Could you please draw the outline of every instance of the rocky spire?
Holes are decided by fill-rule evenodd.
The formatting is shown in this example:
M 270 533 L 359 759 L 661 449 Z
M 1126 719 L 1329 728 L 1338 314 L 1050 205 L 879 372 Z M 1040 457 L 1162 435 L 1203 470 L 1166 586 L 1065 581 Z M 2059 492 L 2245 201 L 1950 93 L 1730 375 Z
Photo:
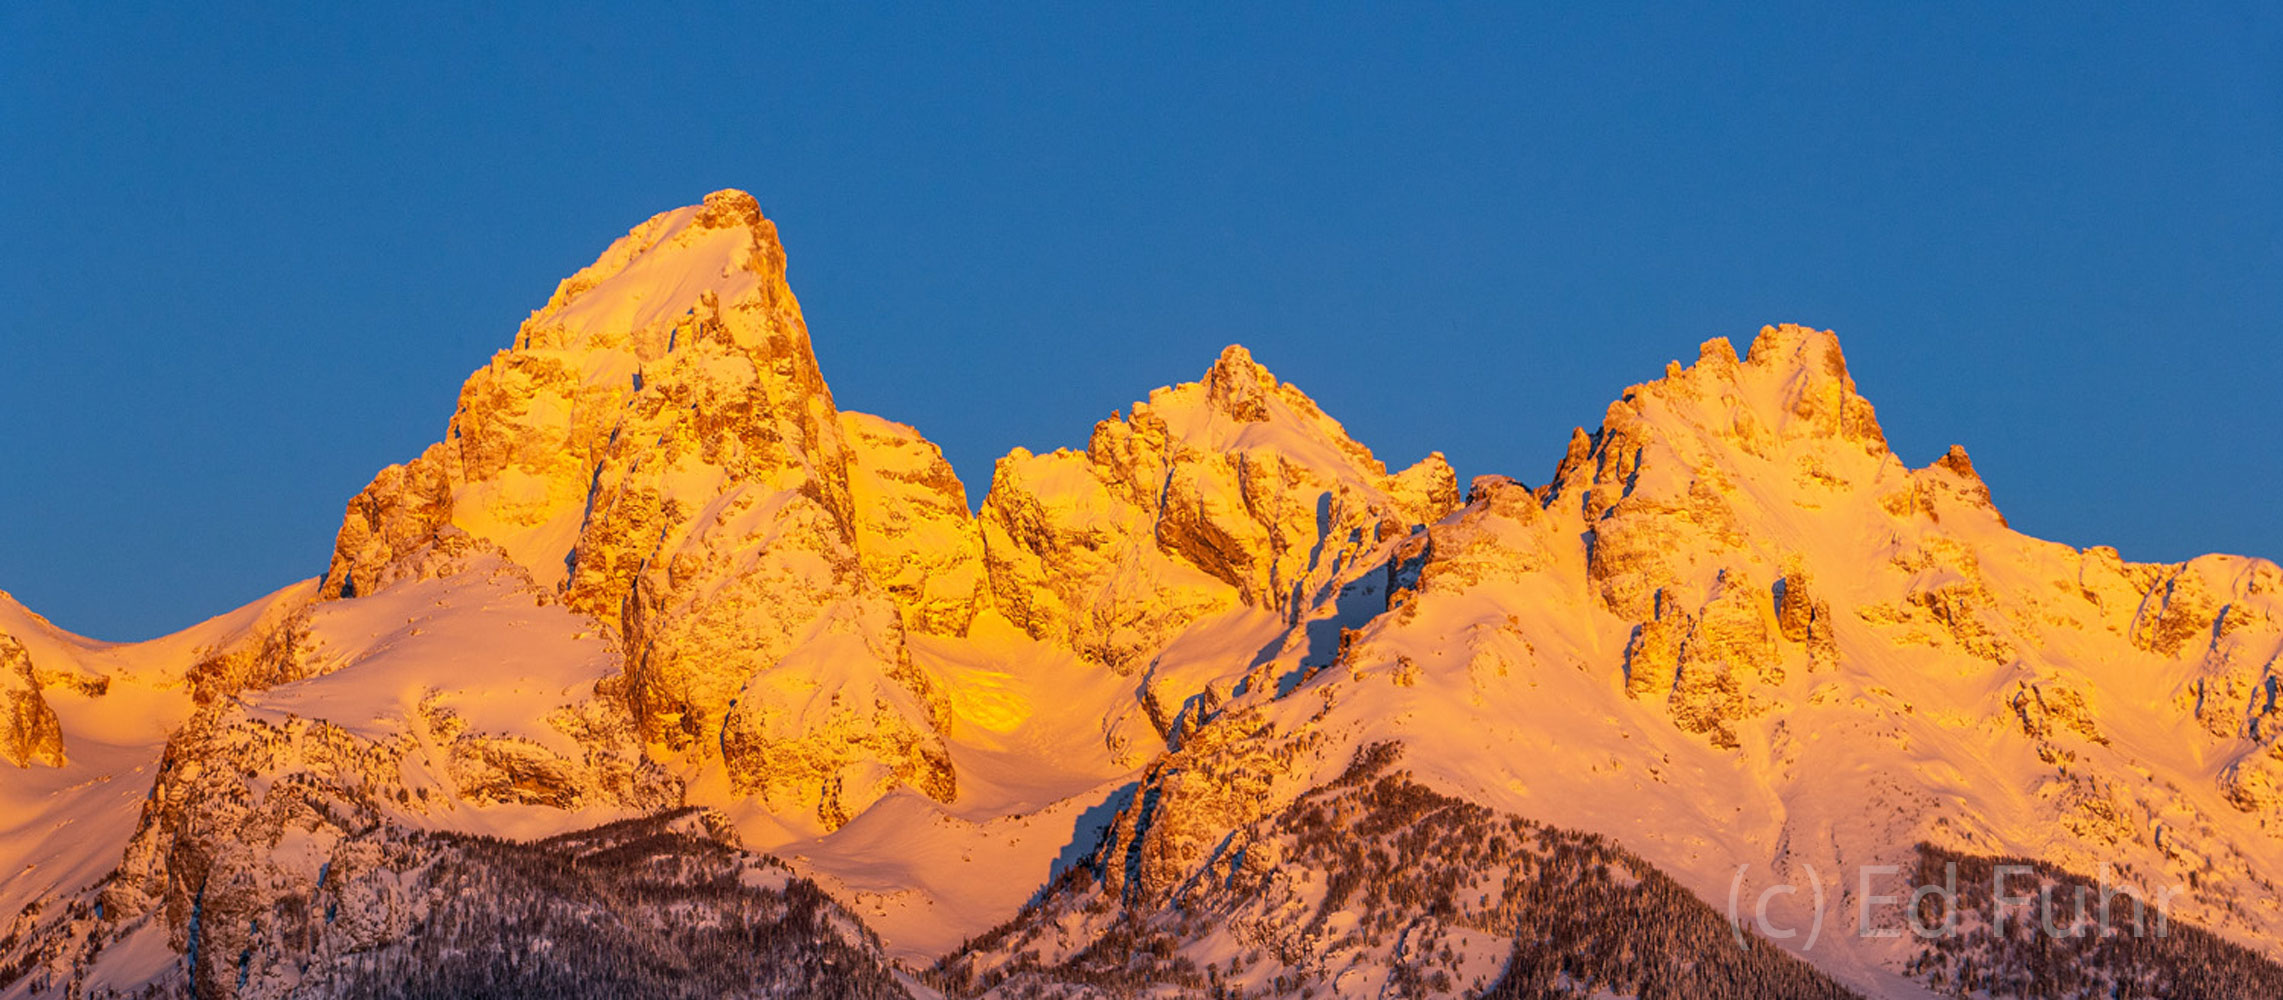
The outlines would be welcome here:
M 329 597 L 367 592 L 408 570 L 401 564 L 453 529 L 500 548 L 542 583 L 560 585 L 575 575 L 581 606 L 615 620 L 624 596 L 626 569 L 574 554 L 574 544 L 590 526 L 605 467 L 639 453 L 704 451 L 709 464 L 770 477 L 813 479 L 813 491 L 843 522 L 848 518 L 845 469 L 832 399 L 817 367 L 797 302 L 785 283 L 784 254 L 775 229 L 745 192 L 720 190 L 699 204 L 654 216 L 611 245 L 596 262 L 571 277 L 522 325 L 514 344 L 468 378 L 444 440 L 410 464 L 386 468 L 350 506 L 323 589 Z
M 851 491 L 854 448 L 813 354 L 775 227 L 745 192 L 725 191 L 642 223 L 570 279 L 522 325 L 513 345 L 468 379 L 445 439 L 413 462 L 384 470 L 350 506 L 322 592 L 349 598 L 434 571 L 462 551 L 495 548 L 528 572 L 539 589 L 617 628 L 627 659 L 625 693 L 649 741 L 725 765 L 732 787 L 833 826 L 900 782 L 948 799 L 953 783 L 940 739 L 946 709 L 903 650 L 904 593 L 931 627 L 962 627 L 964 620 L 936 591 L 896 581 L 902 548 L 866 563 L 863 524 L 894 526 L 904 514 L 859 515 Z M 876 474 L 869 496 L 900 511 L 920 502 L 910 490 L 883 489 Z M 872 427 L 882 449 L 933 447 Z
M 1199 381 L 1156 390 L 1131 413 L 1098 423 L 1086 450 L 1036 455 L 1020 449 L 1001 460 L 981 513 L 994 606 L 1037 638 L 1064 644 L 1121 672 L 1203 615 L 1242 605 L 1294 615 L 1327 596 L 1326 589 L 1364 553 L 1457 507 L 1455 475 L 1439 453 L 1396 476 L 1295 386 L 1281 382 L 1239 345 L 1225 349 Z
M 29 654 L 21 643 L 5 633 L 0 633 L 0 759 L 22 768 L 37 763 L 55 767 L 64 766 L 65 757 L 61 731 L 56 714 L 42 696 L 40 680 L 33 668 Z

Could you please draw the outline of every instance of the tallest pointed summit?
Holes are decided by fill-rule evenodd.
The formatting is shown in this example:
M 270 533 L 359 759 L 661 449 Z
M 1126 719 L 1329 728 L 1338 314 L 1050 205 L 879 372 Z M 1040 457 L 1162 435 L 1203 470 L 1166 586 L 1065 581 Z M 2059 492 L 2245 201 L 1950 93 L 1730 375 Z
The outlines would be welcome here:
M 533 313 L 517 339 L 518 348 L 580 348 L 629 346 L 648 361 L 672 346 L 647 335 L 698 313 L 730 308 L 785 315 L 773 326 L 799 325 L 799 309 L 785 282 L 785 255 L 774 224 L 763 216 L 756 198 L 742 190 L 726 189 L 708 194 L 702 203 L 655 215 L 612 244 L 594 263 L 563 281 L 545 306 Z
M 626 661 L 620 689 L 646 742 L 719 768 L 736 793 L 757 795 L 786 822 L 835 826 L 900 783 L 948 800 L 954 783 L 939 737 L 947 710 L 905 652 L 898 605 L 868 571 L 902 582 L 903 560 L 919 547 L 860 527 L 915 491 L 878 488 L 880 473 L 867 478 L 873 506 L 858 510 L 849 471 L 861 461 L 821 375 L 786 270 L 777 232 L 748 193 L 731 190 L 642 222 L 567 281 L 523 325 L 513 345 L 467 379 L 445 438 L 410 463 L 385 469 L 348 506 L 322 593 L 337 599 L 370 596 L 403 581 L 485 564 L 525 575 L 541 600 L 557 600 L 617 632 Z M 907 451 L 925 451 L 917 435 L 884 434 Z
M 694 511 L 723 482 L 759 481 L 777 489 L 804 483 L 842 525 L 849 517 L 836 407 L 823 381 L 797 301 L 785 281 L 785 256 L 775 228 L 745 191 L 722 190 L 696 204 L 655 215 L 612 243 L 595 262 L 568 278 L 520 328 L 512 345 L 467 379 L 445 438 L 415 462 L 386 470 L 350 506 L 326 585 L 329 594 L 369 593 L 445 526 L 498 546 L 540 582 L 593 595 L 596 611 L 615 618 L 630 570 L 600 564 L 590 535 L 612 516 L 610 486 L 638 465 L 645 476 L 689 458 L 713 471 L 694 479 L 705 496 L 684 498 Z

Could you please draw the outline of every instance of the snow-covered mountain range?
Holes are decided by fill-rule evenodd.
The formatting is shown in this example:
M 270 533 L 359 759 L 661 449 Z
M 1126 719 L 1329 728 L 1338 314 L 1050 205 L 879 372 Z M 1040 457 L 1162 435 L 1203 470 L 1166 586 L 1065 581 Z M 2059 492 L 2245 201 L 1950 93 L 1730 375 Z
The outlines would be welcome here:
M 0 997 L 111 996 L 2274 996 L 2283 972 L 2283 568 L 2239 556 L 2142 565 L 2011 531 L 1961 448 L 1915 469 L 1892 453 L 1829 331 L 1764 327 L 1742 353 L 1720 338 L 1613 402 L 1599 428 L 1548 437 L 1549 479 L 1480 476 L 1463 489 L 1439 454 L 1394 471 L 1240 347 L 1095 427 L 1085 450 L 1007 454 L 978 501 L 915 428 L 837 407 L 816 362 L 774 227 L 741 191 L 647 220 L 569 280 L 463 388 L 442 440 L 352 498 L 325 574 L 167 638 L 118 646 L 71 635 L 0 596 Z M 2063 906 L 2081 886 L 2131 889 L 2162 933 L 2081 933 L 2122 924 Z M 1981 888 L 1920 901 L 1960 870 Z M 1916 934 L 1938 909 L 1960 927 Z

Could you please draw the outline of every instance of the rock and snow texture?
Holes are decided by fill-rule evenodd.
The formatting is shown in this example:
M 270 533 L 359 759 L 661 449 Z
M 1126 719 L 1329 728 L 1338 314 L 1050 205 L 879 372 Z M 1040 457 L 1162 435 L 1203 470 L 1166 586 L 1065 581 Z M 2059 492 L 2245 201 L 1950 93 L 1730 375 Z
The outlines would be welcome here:
M 55 712 L 42 695 L 42 680 L 33 667 L 30 656 L 21 642 L 0 633 L 0 758 L 19 767 L 28 767 L 35 763 L 61 768 L 65 763 L 61 731 Z
M 1001 460 L 981 512 L 991 592 L 1001 613 L 1039 639 L 1063 644 L 1122 673 L 1131 673 L 1193 620 L 1245 605 L 1294 617 L 1325 598 L 1364 552 L 1446 514 L 1458 501 L 1453 471 L 1438 453 L 1395 476 L 1299 390 L 1278 380 L 1240 347 L 1231 346 L 1199 382 L 1155 391 L 1128 416 L 1098 423 L 1085 450 L 1036 455 L 1020 449 Z
M 1924 469 L 1907 469 L 1888 449 L 1829 332 L 1766 328 L 1743 360 L 1723 340 L 1705 344 L 1698 363 L 1626 392 L 1596 432 L 1576 434 L 1552 481 L 1534 490 L 1499 476 L 1477 479 L 1467 504 L 1394 552 L 1387 612 L 1341 634 L 1337 657 L 1318 666 L 1294 657 L 1303 678 L 1291 691 L 1254 688 L 1227 700 L 1148 775 L 1093 861 L 1099 878 L 1058 890 L 1081 898 L 1028 913 L 1005 941 L 1039 940 L 1039 923 L 1106 908 L 1123 915 L 1054 931 L 1061 954 L 1075 954 L 1111 931 L 1160 920 L 1164 901 L 1226 874 L 1260 823 L 1327 782 L 1365 747 L 1396 743 L 1421 785 L 1498 811 L 1613 839 L 1707 899 L 1725 899 L 1744 864 L 1743 898 L 1820 873 L 1914 864 L 1921 842 L 1966 855 L 2034 858 L 2089 877 L 2108 865 L 2150 892 L 2177 886 L 2172 915 L 2274 956 L 2283 937 L 2283 897 L 2271 879 L 2283 857 L 2283 817 L 2273 796 L 2275 678 L 2283 645 L 2283 579 L 2269 562 L 2216 556 L 2170 566 L 2123 564 L 2112 550 L 2077 551 L 2010 531 L 1960 449 Z M 1836 934 L 1807 956 L 1857 989 L 1881 994 L 1913 959 L 1909 943 Z M 1199 966 L 1231 953 L 1202 935 L 1167 944 Z M 960 968 L 1006 967 L 1012 953 L 966 955 Z
M 1063 995 L 1076 983 L 1132 990 L 1169 987 L 1191 995 L 1478 996 L 1610 995 L 1842 999 L 1853 995 L 1831 978 L 1762 939 L 1735 948 L 1727 920 L 1654 867 L 1591 835 L 1551 829 L 1423 788 L 1397 770 L 1400 748 L 1384 744 L 1366 749 L 1344 773 L 1272 813 L 1234 830 L 1201 870 L 1173 881 L 1135 878 L 1148 859 L 1077 868 L 1040 907 L 941 964 L 940 979 L 957 992 L 992 996 Z M 1086 890 L 1097 882 L 1126 901 L 1121 907 L 1093 906 Z M 1104 847 L 1114 863 L 1120 847 L 1137 845 L 1128 829 Z
M 760 796 L 786 826 L 829 832 L 899 787 L 949 803 L 959 791 L 946 740 L 956 728 L 950 699 L 912 659 L 910 633 L 963 637 L 979 614 L 996 613 L 1031 635 L 1126 675 L 1196 620 L 1245 606 L 1291 617 L 1318 602 L 1376 546 L 1456 507 L 1456 482 L 1439 455 L 1394 476 L 1309 400 L 1233 346 L 1199 382 L 1157 391 L 1128 418 L 1102 422 L 1087 451 L 1004 459 L 978 517 L 941 452 L 908 426 L 835 409 L 784 274 L 784 252 L 750 195 L 725 191 L 637 227 L 526 322 L 514 345 L 469 379 L 445 440 L 408 465 L 386 469 L 349 507 L 324 593 L 351 598 L 421 574 L 433 552 L 494 547 L 576 608 L 616 628 L 628 657 L 627 692 L 648 743 L 721 769 L 732 792 Z
M 913 666 L 904 642 L 907 615 L 925 628 L 962 627 L 932 578 L 915 587 L 899 563 L 919 555 L 954 563 L 974 556 L 925 522 L 934 508 L 965 502 L 947 468 L 930 480 L 926 444 L 882 421 L 843 420 L 819 374 L 774 228 L 741 191 L 647 220 L 570 280 L 525 323 L 514 345 L 469 379 L 445 439 L 408 465 L 387 469 L 350 505 L 324 591 L 351 598 L 421 574 L 424 552 L 494 547 L 575 608 L 611 626 L 627 651 L 626 696 L 650 745 L 722 767 L 731 787 L 830 829 L 898 786 L 948 800 L 957 788 L 942 739 L 946 701 Z M 861 558 L 868 527 L 880 541 L 878 558 Z M 878 461 L 858 463 L 864 444 Z
M 1085 450 L 1008 454 L 977 498 L 917 429 L 835 406 L 788 284 L 778 234 L 749 195 L 727 190 L 641 224 L 563 286 L 465 386 L 442 440 L 350 501 L 326 575 L 169 638 L 117 647 L 70 636 L 0 596 L 0 995 L 87 995 L 155 983 L 208 996 L 358 995 L 353 980 L 311 969 L 349 954 L 405 956 L 433 887 L 558 854 L 495 852 L 482 838 L 532 841 L 692 806 L 712 810 L 697 841 L 660 826 L 653 866 L 710 872 L 730 841 L 774 854 L 838 901 L 800 911 L 842 942 L 786 961 L 892 959 L 958 990 L 1085 995 L 1095 984 L 1410 996 L 1670 988 L 1631 953 L 1549 967 L 1529 944 L 1607 928 L 1547 929 L 1543 893 L 1591 899 L 1599 920 L 1667 927 L 1665 957 L 1800 994 L 1910 996 L 1964 960 L 1838 934 L 1804 955 L 1712 953 L 1685 893 L 1713 902 L 1801 877 L 1926 857 L 2021 857 L 2080 874 L 2121 867 L 2145 885 L 2182 886 L 2173 914 L 2271 959 L 2283 954 L 2283 569 L 2235 556 L 2151 566 L 2027 538 L 2008 527 L 1962 448 L 1913 470 L 1891 451 L 1828 331 L 1764 328 L 1742 358 L 1722 339 L 1613 403 L 1599 429 L 1575 431 L 1545 484 L 1479 476 L 1464 494 L 1440 454 L 1393 473 L 1299 390 L 1232 346 L 1196 382 L 1163 388 L 1095 427 Z M 1465 894 L 1322 838 L 1348 821 L 1372 822 L 1389 857 L 1467 873 Z M 583 906 L 633 885 L 614 874 L 576 884 Z M 1480 828 L 1534 848 L 1485 860 Z M 780 921 L 784 901 L 753 899 L 736 920 Z M 1669 892 L 1648 916 L 1614 889 Z

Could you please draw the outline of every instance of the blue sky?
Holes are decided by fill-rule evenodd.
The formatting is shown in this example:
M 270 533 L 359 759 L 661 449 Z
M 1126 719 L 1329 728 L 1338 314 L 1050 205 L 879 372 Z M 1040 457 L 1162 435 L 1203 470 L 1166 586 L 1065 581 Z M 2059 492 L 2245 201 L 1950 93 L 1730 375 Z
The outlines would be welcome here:
M 1005 449 L 1081 445 L 1092 423 L 1158 385 L 1193 378 L 1231 341 L 1305 389 L 1394 465 L 1440 448 L 1461 471 L 1545 479 L 1573 427 L 1715 334 L 1744 342 L 1766 321 L 1835 327 L 1898 452 L 1916 466 L 1963 442 L 2018 529 L 2161 561 L 2216 550 L 2283 558 L 2283 19 L 2253 3 L 2033 11 L 2028 5 L 1766 7 L 1742 13 L 1675 5 L 1319 6 L 1238 12 L 1216 7 L 807 11 L 352 5 L 328 14 L 243 6 L 226 13 L 25 2 L 0 16 L 0 586 L 68 628 L 115 640 L 163 634 L 324 569 L 344 502 L 380 468 L 439 438 L 460 384 L 564 278 L 639 220 L 726 186 L 751 189 L 780 225 L 823 367 L 842 405 L 913 423 L 944 447 L 975 496 Z

